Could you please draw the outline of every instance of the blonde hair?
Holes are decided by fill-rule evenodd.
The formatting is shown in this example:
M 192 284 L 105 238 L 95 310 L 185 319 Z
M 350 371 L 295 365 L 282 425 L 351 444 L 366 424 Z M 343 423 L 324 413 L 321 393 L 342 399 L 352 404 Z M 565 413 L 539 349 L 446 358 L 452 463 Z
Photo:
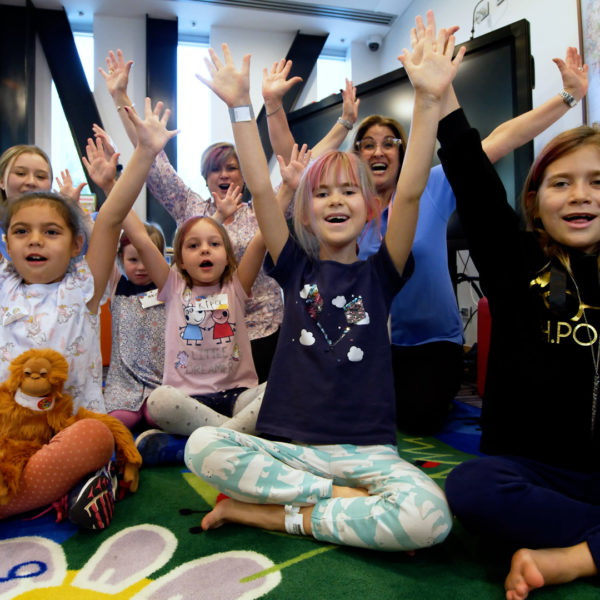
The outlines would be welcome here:
M 367 223 L 375 219 L 379 228 L 381 212 L 381 207 L 369 168 L 356 154 L 337 151 L 332 151 L 322 155 L 306 170 L 302 177 L 295 196 L 294 215 L 294 232 L 299 243 L 308 255 L 315 260 L 319 258 L 319 241 L 309 224 L 312 222 L 312 212 L 313 192 L 331 175 L 335 176 L 338 180 L 352 183 L 360 189 L 364 199 L 367 211 Z
M 23 154 L 35 154 L 43 158 L 48 167 L 49 174 L 50 188 L 52 183 L 53 177 L 52 169 L 48 155 L 40 148 L 34 145 L 16 145 L 7 149 L 0 157 L 0 181 L 3 181 L 8 170 L 9 170 L 16 159 Z M 0 188 L 0 201 L 6 201 L 7 198 L 5 190 Z

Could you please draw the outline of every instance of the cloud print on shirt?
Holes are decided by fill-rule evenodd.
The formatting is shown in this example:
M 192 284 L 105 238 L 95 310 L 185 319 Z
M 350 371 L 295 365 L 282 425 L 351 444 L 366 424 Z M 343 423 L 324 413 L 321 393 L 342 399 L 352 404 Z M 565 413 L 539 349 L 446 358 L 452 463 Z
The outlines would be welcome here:
M 299 340 L 302 345 L 310 346 L 314 344 L 315 342 L 314 334 L 304 329 L 301 330 L 301 335 L 299 339 Z

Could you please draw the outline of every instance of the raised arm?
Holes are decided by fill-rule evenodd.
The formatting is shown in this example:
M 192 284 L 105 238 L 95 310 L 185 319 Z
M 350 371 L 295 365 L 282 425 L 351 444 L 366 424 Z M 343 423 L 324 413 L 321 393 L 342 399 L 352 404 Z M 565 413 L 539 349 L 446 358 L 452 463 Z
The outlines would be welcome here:
M 105 290 L 113 265 L 116 254 L 117 245 L 122 223 L 131 208 L 141 189 L 155 156 L 178 131 L 167 131 L 166 126 L 170 113 L 168 109 L 163 112 L 163 103 L 159 101 L 153 111 L 148 97 L 145 103 L 145 119 L 142 121 L 133 109 L 125 108 L 136 130 L 138 144 L 127 166 L 98 213 L 86 256 L 87 261 L 94 278 L 95 295 L 88 303 L 88 309 L 93 313 L 97 312 L 99 302 Z
M 358 112 L 360 101 L 356 96 L 356 88 L 350 80 L 346 79 L 345 89 L 341 90 L 342 97 L 343 101 L 342 106 L 342 116 L 337 119 L 333 126 L 325 136 L 312 149 L 312 157 L 317 158 L 328 151 L 337 150 L 344 141 L 358 119 Z
M 251 193 L 258 223 L 264 238 L 267 248 L 275 263 L 288 237 L 288 228 L 283 214 L 277 205 L 270 179 L 268 167 L 253 114 L 249 91 L 249 73 L 250 55 L 246 55 L 239 70 L 235 66 L 227 44 L 223 44 L 224 63 L 221 61 L 213 49 L 209 49 L 211 59 L 206 61 L 211 76 L 210 80 L 200 75 L 196 76 L 225 102 L 232 111 L 232 125 L 236 147 L 245 181 Z
M 289 158 L 294 143 L 294 139 L 290 129 L 282 102 L 285 95 L 293 86 L 303 80 L 298 76 L 288 79 L 292 64 L 291 60 L 282 59 L 272 64 L 270 72 L 267 68 L 263 68 L 262 92 L 266 114 L 270 141 L 275 155 L 280 155 Z
M 419 200 L 428 179 L 435 142 L 438 122 L 443 106 L 446 92 L 455 75 L 466 50 L 462 47 L 453 61 L 454 36 L 448 34 L 448 30 L 441 29 L 436 40 L 434 36 L 435 26 L 432 12 L 428 11 L 428 25 L 424 36 L 411 53 L 406 48 L 399 58 L 407 72 L 415 91 L 415 96 L 410 134 L 402 169 L 398 180 L 393 209 L 385 238 L 385 242 L 391 257 L 398 271 L 402 272 L 413 242 L 418 216 Z
M 106 71 L 100 67 L 98 70 L 104 78 L 107 86 L 108 91 L 112 98 L 121 120 L 128 136 L 133 145 L 137 146 L 137 136 L 136 129 L 127 115 L 124 108 L 134 106 L 127 94 L 127 89 L 129 78 L 129 73 L 133 64 L 133 60 L 125 61 L 122 52 L 118 48 L 116 56 L 112 49 L 106 59 L 107 70 Z
M 119 154 L 113 151 L 111 155 L 107 154 L 102 137 L 97 136 L 95 140 L 88 137 L 88 142 L 86 146 L 86 156 L 82 157 L 82 161 L 92 181 L 101 188 L 106 195 L 108 195 L 116 183 L 116 176 Z
M 541 105 L 532 110 L 503 123 L 491 132 L 482 142 L 483 148 L 491 162 L 495 162 L 522 145 L 528 142 L 546 129 L 569 111 L 570 107 L 558 93 Z M 553 59 L 561 74 L 563 89 L 578 102 L 584 97 L 588 89 L 588 65 L 582 64 L 582 60 L 576 48 L 569 47 L 564 61 L 558 58 Z

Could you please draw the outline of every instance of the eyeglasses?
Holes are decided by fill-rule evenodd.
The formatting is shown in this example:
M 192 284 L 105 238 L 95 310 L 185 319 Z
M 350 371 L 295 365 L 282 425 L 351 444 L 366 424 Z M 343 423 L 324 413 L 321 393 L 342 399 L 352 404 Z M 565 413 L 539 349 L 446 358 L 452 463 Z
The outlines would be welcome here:
M 356 149 L 360 151 L 374 151 L 378 144 L 372 137 L 368 137 L 360 140 L 356 142 Z M 390 136 L 383 139 L 380 145 L 384 151 L 389 150 L 396 148 L 402 144 L 402 139 L 396 138 Z

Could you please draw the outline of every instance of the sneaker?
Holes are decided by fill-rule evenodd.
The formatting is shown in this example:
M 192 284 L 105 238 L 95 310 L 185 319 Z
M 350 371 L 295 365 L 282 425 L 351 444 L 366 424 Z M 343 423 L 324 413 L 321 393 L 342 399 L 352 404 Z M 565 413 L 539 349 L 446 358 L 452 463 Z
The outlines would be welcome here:
M 67 514 L 70 521 L 81 528 L 93 530 L 101 530 L 106 528 L 112 520 L 114 508 L 113 481 L 109 463 L 87 478 L 83 479 L 69 494 L 67 502 L 68 506 Z
M 187 437 L 183 436 L 172 435 L 158 429 L 150 429 L 138 435 L 135 444 L 142 457 L 143 462 L 143 466 L 151 466 L 182 463 L 184 462 L 184 453 Z

